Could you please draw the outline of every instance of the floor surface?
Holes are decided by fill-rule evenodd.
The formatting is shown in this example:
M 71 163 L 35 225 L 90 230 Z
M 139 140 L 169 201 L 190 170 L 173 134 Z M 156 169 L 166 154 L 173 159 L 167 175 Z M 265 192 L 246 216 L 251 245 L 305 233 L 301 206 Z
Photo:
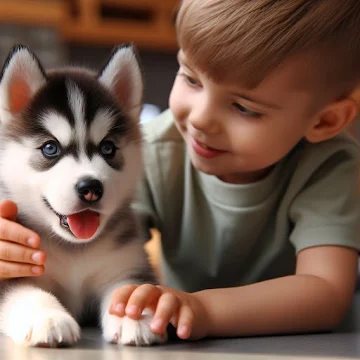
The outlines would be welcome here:
M 360 358 L 360 292 L 354 296 L 354 302 L 346 318 L 337 331 L 333 333 L 281 336 L 274 336 L 228 339 L 214 339 L 195 342 L 186 342 L 174 341 L 165 345 L 141 348 L 129 347 L 119 347 L 107 344 L 102 341 L 99 330 L 93 329 L 84 329 L 81 341 L 73 348 L 52 349 L 38 348 L 27 348 L 13 344 L 11 340 L 0 335 L 0 360 L 63 360 L 147 360 L 218 360 L 247 359 L 251 360 L 264 359 L 270 360 L 277 359 L 353 359 Z

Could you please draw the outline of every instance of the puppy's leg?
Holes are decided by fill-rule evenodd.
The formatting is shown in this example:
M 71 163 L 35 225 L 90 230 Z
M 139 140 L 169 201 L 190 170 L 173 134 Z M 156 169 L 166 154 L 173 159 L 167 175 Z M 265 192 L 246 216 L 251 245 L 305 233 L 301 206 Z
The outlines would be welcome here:
M 150 324 L 153 317 L 153 312 L 147 309 L 143 311 L 141 319 L 135 320 L 125 317 L 121 318 L 110 314 L 109 312 L 112 294 L 114 290 L 126 284 L 127 283 L 120 283 L 108 289 L 104 295 L 101 304 L 101 320 L 103 336 L 107 342 L 123 345 L 133 345 L 140 346 L 164 343 L 168 338 L 153 333 L 150 328 Z
M 60 344 L 73 344 L 80 338 L 80 327 L 70 314 L 64 308 L 56 298 L 51 294 L 33 286 L 16 285 L 7 291 L 2 302 L 0 312 L 0 331 L 4 334 L 12 338 L 15 342 L 30 346 L 43 346 L 54 347 Z

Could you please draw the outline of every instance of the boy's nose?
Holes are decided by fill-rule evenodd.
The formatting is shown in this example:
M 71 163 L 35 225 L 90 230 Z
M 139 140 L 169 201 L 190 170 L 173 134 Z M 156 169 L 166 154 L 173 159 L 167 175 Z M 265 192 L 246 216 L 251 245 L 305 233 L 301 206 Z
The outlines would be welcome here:
M 220 131 L 220 124 L 217 118 L 216 112 L 214 110 L 211 106 L 202 105 L 198 104 L 194 106 L 188 118 L 189 121 L 194 128 L 205 133 L 214 134 Z

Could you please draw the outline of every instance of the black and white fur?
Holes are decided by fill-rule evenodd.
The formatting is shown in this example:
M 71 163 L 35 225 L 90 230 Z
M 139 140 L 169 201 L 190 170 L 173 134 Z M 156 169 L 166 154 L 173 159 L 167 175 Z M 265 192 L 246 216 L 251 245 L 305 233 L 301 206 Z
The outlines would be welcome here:
M 163 342 L 164 338 L 151 333 L 149 325 L 152 315 L 147 311 L 139 321 L 114 316 L 108 313 L 113 290 L 125 284 L 154 281 L 130 205 L 136 184 L 142 175 L 141 139 L 138 122 L 143 89 L 142 74 L 132 46 L 119 47 L 114 51 L 105 67 L 97 74 L 81 68 L 69 68 L 45 72 L 34 54 L 25 46 L 17 46 L 11 52 L 2 71 L 0 82 L 0 200 L 11 199 L 19 206 L 18 221 L 41 235 L 41 247 L 47 254 L 45 274 L 39 277 L 5 281 L 0 283 L 0 332 L 11 337 L 15 342 L 31 346 L 69 344 L 75 343 L 80 337 L 80 323 L 95 315 L 100 323 L 105 340 L 112 343 L 142 345 Z M 70 216 L 81 212 L 98 215 L 99 227 L 89 238 L 78 238 L 71 231 L 67 220 Z

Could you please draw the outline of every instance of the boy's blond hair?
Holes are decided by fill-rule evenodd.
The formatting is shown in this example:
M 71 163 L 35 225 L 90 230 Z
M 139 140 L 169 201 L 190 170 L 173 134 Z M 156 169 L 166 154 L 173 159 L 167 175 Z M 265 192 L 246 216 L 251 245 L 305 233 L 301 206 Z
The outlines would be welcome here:
M 360 79 L 360 0 L 185 0 L 182 5 L 178 14 L 176 24 L 179 44 L 194 65 L 215 80 L 239 80 L 245 87 L 254 88 L 273 70 L 286 60 L 302 54 L 306 60 L 306 71 L 301 76 L 310 78 L 328 90 L 332 88 L 332 96 L 346 96 L 356 87 Z

